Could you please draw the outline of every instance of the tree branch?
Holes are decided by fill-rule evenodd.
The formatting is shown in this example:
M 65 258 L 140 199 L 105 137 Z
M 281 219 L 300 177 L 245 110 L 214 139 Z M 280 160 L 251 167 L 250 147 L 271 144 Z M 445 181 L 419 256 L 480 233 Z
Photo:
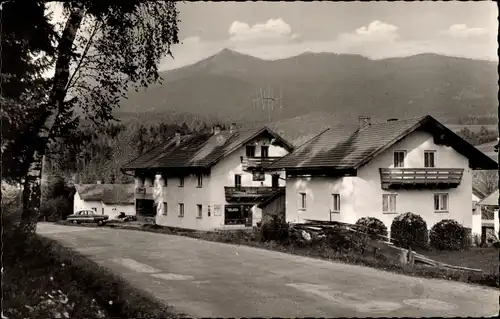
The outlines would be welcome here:
M 72 86 L 74 77 L 76 73 L 79 72 L 83 62 L 87 57 L 88 50 L 89 50 L 93 39 L 97 32 L 99 21 L 96 21 L 93 29 L 88 41 L 87 42 L 83 52 L 79 61 L 76 67 L 67 84 L 65 89 L 66 93 Z

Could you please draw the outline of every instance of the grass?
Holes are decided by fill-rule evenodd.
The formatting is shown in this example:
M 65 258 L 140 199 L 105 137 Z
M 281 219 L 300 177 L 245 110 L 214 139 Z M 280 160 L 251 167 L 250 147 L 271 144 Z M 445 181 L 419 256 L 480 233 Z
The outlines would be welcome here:
M 2 283 L 3 313 L 7 318 L 173 318 L 181 316 L 174 313 L 170 307 L 166 306 L 150 295 L 133 287 L 124 279 L 115 275 L 108 270 L 75 251 L 66 248 L 54 241 L 38 235 L 34 235 L 28 238 L 19 232 L 10 230 L 6 232 L 4 223 L 3 243 L 3 261 L 4 271 Z
M 110 225 L 112 227 L 183 236 L 204 240 L 239 245 L 243 245 L 302 256 L 371 267 L 406 275 L 420 277 L 450 280 L 497 288 L 500 287 L 499 278 L 499 249 L 493 248 L 472 248 L 464 252 L 442 251 L 431 251 L 422 253 L 435 260 L 454 265 L 482 269 L 483 273 L 447 269 L 417 264 L 410 266 L 402 266 L 386 259 L 379 255 L 375 256 L 369 253 L 360 254 L 359 252 L 352 251 L 340 253 L 329 247 L 323 246 L 299 246 L 291 244 L 281 244 L 277 242 L 263 242 L 259 240 L 259 235 L 257 231 L 241 230 L 216 232 L 196 231 L 156 225 L 144 225 L 140 228 L 121 225 Z
M 428 257 L 437 261 L 453 265 L 483 270 L 485 272 L 498 272 L 500 266 L 499 249 L 491 248 L 473 247 L 465 251 L 441 251 L 433 250 L 423 253 Z

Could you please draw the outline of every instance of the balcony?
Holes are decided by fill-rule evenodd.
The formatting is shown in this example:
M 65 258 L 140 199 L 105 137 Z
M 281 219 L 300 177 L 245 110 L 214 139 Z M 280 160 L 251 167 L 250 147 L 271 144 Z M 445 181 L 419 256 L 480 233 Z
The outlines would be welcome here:
M 441 189 L 450 188 L 455 188 L 460 184 L 463 173 L 463 169 L 449 168 L 380 168 L 381 185 L 383 189 L 397 189 L 406 188 L 404 189 L 433 188 Z
M 285 187 L 225 187 L 225 197 L 227 202 L 259 202 L 264 200 L 281 190 Z
M 136 187 L 135 190 L 135 198 L 138 199 L 153 199 L 153 187 Z
M 268 166 L 277 160 L 281 158 L 282 157 L 243 157 L 242 160 L 242 166 L 243 170 L 248 170 L 264 168 Z

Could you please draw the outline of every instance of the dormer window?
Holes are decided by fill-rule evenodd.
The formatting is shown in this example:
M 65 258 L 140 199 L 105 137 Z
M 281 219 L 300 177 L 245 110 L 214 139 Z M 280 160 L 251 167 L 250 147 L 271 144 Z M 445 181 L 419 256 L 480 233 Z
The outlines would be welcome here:
M 255 146 L 253 145 L 247 145 L 246 148 L 246 157 L 255 157 Z

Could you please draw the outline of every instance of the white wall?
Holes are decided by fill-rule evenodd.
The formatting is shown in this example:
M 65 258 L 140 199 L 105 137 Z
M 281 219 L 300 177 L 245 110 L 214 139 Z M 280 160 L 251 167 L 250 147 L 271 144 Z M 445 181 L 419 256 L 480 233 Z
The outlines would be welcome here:
M 136 215 L 135 206 L 134 204 L 115 205 L 111 204 L 104 204 L 104 209 L 105 215 L 108 215 L 110 220 L 112 219 L 116 219 L 121 212 L 123 212 L 127 215 Z
M 389 230 L 394 217 L 401 213 L 410 212 L 420 215 L 426 222 L 429 229 L 436 223 L 444 219 L 454 219 L 466 227 L 472 228 L 471 200 L 472 186 L 472 179 L 471 170 L 468 166 L 468 159 L 450 147 L 434 144 L 431 134 L 423 132 L 415 132 L 391 147 L 385 152 L 375 158 L 365 166 L 358 170 L 358 176 L 355 182 L 356 196 L 354 203 L 355 210 L 359 218 L 366 216 L 376 217 L 385 223 Z M 458 188 L 453 188 L 442 190 L 435 190 L 429 189 L 386 191 L 381 188 L 379 168 L 393 168 L 393 154 L 394 150 L 406 150 L 405 168 L 424 168 L 424 150 L 436 150 L 435 163 L 436 168 L 464 168 L 462 180 Z M 396 205 L 397 213 L 382 213 L 382 197 L 383 193 L 397 193 Z M 435 193 L 449 193 L 448 213 L 434 213 L 434 197 Z
M 165 215 L 157 216 L 156 219 L 157 224 L 161 225 L 194 229 L 209 229 L 224 228 L 224 207 L 226 203 L 225 196 L 224 186 L 234 186 L 234 175 L 238 174 L 242 175 L 242 186 L 261 186 L 261 181 L 252 181 L 252 174 L 243 171 L 240 156 L 245 157 L 246 147 L 247 146 L 243 145 L 228 156 L 222 159 L 215 165 L 211 168 L 210 175 L 203 175 L 203 187 L 197 188 L 197 177 L 194 175 L 186 176 L 184 180 L 184 187 L 178 187 L 180 181 L 175 177 L 167 178 L 167 185 L 163 191 L 163 196 L 164 200 L 167 204 L 167 211 Z M 269 156 L 284 156 L 287 152 L 285 149 L 271 144 L 269 147 Z M 257 138 L 250 143 L 257 143 L 256 152 L 256 156 L 260 156 L 260 146 L 266 141 L 269 146 L 269 140 L 262 138 Z M 260 220 L 262 211 L 254 206 L 254 224 Z M 184 203 L 184 217 L 178 217 L 178 203 Z M 263 186 L 271 186 L 271 175 L 266 174 Z M 202 218 L 197 218 L 197 204 L 201 204 L 203 213 Z M 215 216 L 214 205 L 220 205 L 220 212 L 219 216 Z M 280 179 L 280 186 L 285 186 L 285 181 Z M 210 206 L 210 216 L 208 216 L 208 206 Z
M 354 210 L 354 181 L 355 177 L 343 177 L 337 178 L 325 177 L 303 178 L 296 177 L 292 178 L 288 177 L 286 183 L 286 222 L 304 222 L 304 219 L 311 219 L 327 221 L 331 220 L 349 223 L 356 222 L 356 214 Z M 333 208 L 333 199 L 332 194 L 340 194 L 340 213 L 329 213 Z M 306 193 L 306 209 L 301 211 L 301 197 L 300 193 Z
M 73 212 L 76 212 L 80 210 L 91 210 L 94 208 L 98 209 L 95 211 L 99 214 L 104 214 L 103 212 L 104 204 L 100 201 L 86 201 L 82 200 L 78 192 L 76 192 L 74 196 L 74 207 Z

